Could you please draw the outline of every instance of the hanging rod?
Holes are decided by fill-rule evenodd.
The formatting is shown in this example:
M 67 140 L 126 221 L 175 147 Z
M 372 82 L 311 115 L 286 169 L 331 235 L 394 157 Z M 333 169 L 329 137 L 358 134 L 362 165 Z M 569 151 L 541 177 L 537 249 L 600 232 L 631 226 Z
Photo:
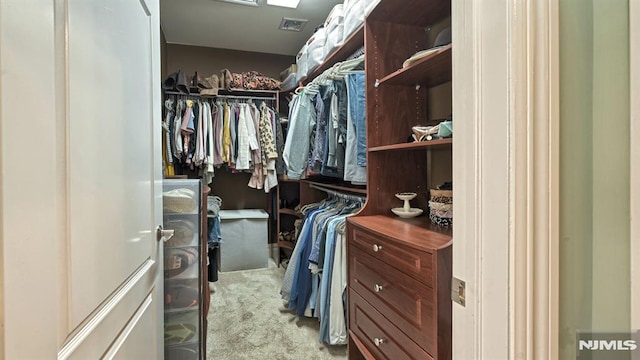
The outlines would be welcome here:
M 272 95 L 268 96 L 254 96 L 232 95 L 204 95 L 195 93 L 191 94 L 186 94 L 178 92 L 167 91 L 163 94 L 177 96 L 203 98 L 225 98 L 236 99 L 259 100 L 266 100 L 273 101 L 277 100 L 277 97 Z
M 270 101 L 274 101 L 278 99 L 275 97 L 265 97 L 247 96 L 227 95 L 219 95 L 215 97 L 218 98 L 238 99 L 249 100 L 261 100 L 266 101 L 264 100 Z
M 165 91 L 164 94 L 165 95 L 181 96 L 186 97 L 208 98 L 214 98 L 218 96 L 216 95 L 204 95 L 196 93 L 191 93 L 187 94 L 179 92 L 171 91 Z
M 327 194 L 348 200 L 359 201 L 363 202 L 366 200 L 366 196 L 362 195 L 348 194 L 341 192 L 325 188 L 312 183 L 311 182 L 310 187 L 327 193 Z

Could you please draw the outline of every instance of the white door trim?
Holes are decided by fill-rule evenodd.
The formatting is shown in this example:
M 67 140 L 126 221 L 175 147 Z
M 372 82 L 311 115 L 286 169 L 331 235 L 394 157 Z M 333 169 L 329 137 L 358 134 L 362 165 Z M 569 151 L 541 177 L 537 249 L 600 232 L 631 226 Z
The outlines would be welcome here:
M 525 359 L 558 359 L 559 227 L 559 16 L 558 2 L 551 0 L 532 0 L 527 2 L 513 1 L 514 9 L 510 23 L 513 35 L 511 39 L 512 107 L 511 122 L 512 126 L 511 159 L 511 211 L 512 229 L 510 239 L 511 256 L 510 269 L 510 303 L 512 312 L 510 328 L 511 340 L 510 358 Z
M 453 161 L 456 202 L 454 236 L 453 275 L 466 281 L 466 307 L 453 303 L 453 355 L 455 359 L 556 359 L 558 355 L 558 221 L 559 117 L 558 98 L 559 94 L 558 3 L 553 0 L 509 1 L 503 2 L 452 2 L 453 41 L 456 45 L 453 55 L 453 104 L 456 121 Z
M 630 178 L 630 207 L 631 227 L 630 232 L 631 246 L 631 329 L 640 329 L 640 243 L 637 239 L 640 239 L 640 191 L 638 187 L 640 183 L 640 70 L 636 65 L 640 63 L 640 17 L 640 0 L 629 0 L 629 11 L 630 65 Z

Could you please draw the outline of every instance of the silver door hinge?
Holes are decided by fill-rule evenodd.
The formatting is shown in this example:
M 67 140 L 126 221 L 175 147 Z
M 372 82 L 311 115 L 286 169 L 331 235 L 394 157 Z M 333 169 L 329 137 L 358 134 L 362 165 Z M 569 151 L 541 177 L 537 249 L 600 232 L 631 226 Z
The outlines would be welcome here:
M 451 299 L 455 302 L 463 306 L 465 306 L 465 282 L 455 277 L 452 278 L 451 291 Z

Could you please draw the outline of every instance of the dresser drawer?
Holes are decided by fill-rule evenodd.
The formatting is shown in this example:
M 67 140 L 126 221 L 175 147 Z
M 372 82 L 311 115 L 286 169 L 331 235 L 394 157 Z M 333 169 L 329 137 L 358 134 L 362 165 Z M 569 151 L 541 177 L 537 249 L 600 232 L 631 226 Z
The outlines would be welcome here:
M 349 294 L 350 327 L 351 331 L 370 351 L 378 359 L 400 360 L 407 359 L 432 359 L 432 357 L 421 348 L 377 311 L 355 291 L 351 290 Z
M 435 317 L 436 301 L 435 293 L 432 288 L 403 273 L 395 268 L 371 256 L 356 246 L 350 246 L 349 274 L 350 287 L 363 297 L 379 312 L 394 324 L 410 338 L 429 353 L 433 353 L 437 342 Z
M 357 246 L 366 253 L 396 268 L 402 272 L 411 276 L 421 282 L 433 287 L 434 282 L 433 275 L 433 254 L 425 251 L 420 251 L 397 242 L 391 241 L 362 230 L 356 227 L 353 231 L 352 238 L 350 243 Z

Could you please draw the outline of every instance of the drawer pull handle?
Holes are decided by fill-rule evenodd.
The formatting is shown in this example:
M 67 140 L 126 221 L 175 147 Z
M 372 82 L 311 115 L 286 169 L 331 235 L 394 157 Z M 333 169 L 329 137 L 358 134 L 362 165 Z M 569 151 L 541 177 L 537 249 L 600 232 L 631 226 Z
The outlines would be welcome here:
M 375 292 L 379 293 L 380 292 L 384 289 L 383 288 L 381 285 L 375 284 L 374 288 Z
M 377 347 L 379 347 L 384 343 L 384 339 L 380 338 L 374 338 L 374 342 Z
M 373 247 L 373 251 L 376 252 L 380 252 L 378 251 L 382 250 L 382 246 L 380 245 L 374 244 Z

